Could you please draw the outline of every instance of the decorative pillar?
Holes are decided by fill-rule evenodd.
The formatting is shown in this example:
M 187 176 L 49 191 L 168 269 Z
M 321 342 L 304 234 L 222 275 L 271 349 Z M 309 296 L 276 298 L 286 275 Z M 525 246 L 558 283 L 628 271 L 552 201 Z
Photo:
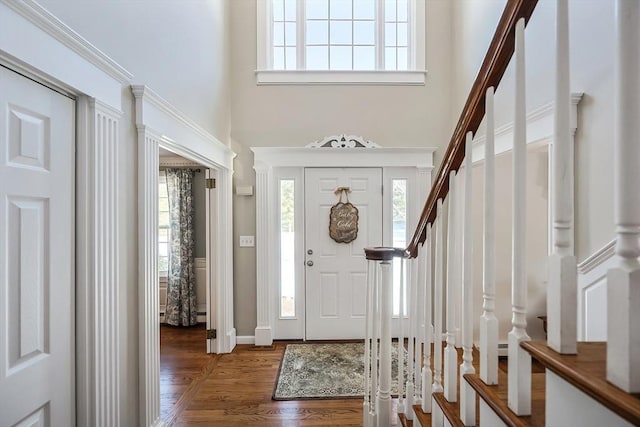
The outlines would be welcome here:
M 392 260 L 383 260 L 380 265 L 380 272 L 381 276 L 380 285 L 380 318 L 381 322 L 380 331 L 380 350 L 379 355 L 380 375 L 377 398 L 378 423 L 378 427 L 390 426 L 392 413 L 391 408 L 391 333 L 392 307 L 392 285 L 393 281 L 392 272 Z
M 77 385 L 78 424 L 108 427 L 120 424 L 120 342 L 118 309 L 119 305 L 119 265 L 121 261 L 118 257 L 119 233 L 118 217 L 119 213 L 118 191 L 120 187 L 118 165 L 119 121 L 123 113 L 93 98 L 78 97 L 78 122 L 82 122 L 78 136 L 77 204 L 79 212 L 88 212 L 94 215 L 78 215 L 77 226 L 87 238 L 77 241 L 77 266 L 87 266 L 78 270 L 77 302 L 79 317 L 87 320 L 77 325 L 76 338 L 78 378 L 87 379 Z
M 268 219 L 271 215 L 259 215 L 256 219 L 256 252 L 258 277 L 257 286 L 257 326 L 255 330 L 255 344 L 259 346 L 271 345 L 273 341 L 272 329 L 270 324 L 271 314 L 270 306 L 271 300 L 271 296 L 269 292 L 269 281 L 272 275 L 269 260 L 269 226 Z M 267 166 L 263 165 L 254 166 L 256 174 L 256 212 L 269 213 L 269 201 L 273 200 L 270 196 L 271 169 Z

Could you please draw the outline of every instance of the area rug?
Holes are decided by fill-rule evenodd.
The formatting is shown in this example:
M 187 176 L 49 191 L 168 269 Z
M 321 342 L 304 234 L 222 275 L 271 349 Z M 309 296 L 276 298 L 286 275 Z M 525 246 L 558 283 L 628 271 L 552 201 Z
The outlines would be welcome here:
M 338 399 L 351 398 L 361 398 L 364 394 L 364 343 L 321 343 L 287 344 L 281 363 L 279 373 L 273 396 L 274 400 Z M 397 365 L 397 343 L 392 345 L 392 394 L 397 395 Z M 406 350 L 404 356 L 406 364 Z

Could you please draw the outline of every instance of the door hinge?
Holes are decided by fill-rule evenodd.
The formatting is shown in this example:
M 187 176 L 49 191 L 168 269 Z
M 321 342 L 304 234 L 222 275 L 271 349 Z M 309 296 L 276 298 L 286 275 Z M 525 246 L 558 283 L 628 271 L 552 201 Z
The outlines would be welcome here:
M 217 339 L 217 334 L 216 329 L 208 329 L 206 332 L 206 338 L 209 339 Z
M 205 184 L 206 188 L 211 189 L 215 189 L 216 187 L 216 179 L 214 178 L 208 178 L 207 180 L 206 178 Z

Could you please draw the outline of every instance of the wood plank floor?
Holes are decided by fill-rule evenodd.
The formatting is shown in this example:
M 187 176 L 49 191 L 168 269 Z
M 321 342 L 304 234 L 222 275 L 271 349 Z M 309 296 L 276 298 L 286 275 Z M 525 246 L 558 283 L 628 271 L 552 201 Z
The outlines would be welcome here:
M 204 336 L 204 325 L 187 328 L 177 328 L 161 325 L 161 370 L 160 377 L 162 418 L 168 425 L 177 427 L 194 426 L 362 426 L 362 399 L 350 399 L 293 401 L 275 401 L 271 399 L 280 363 L 286 343 L 276 343 L 271 347 L 262 348 L 249 345 L 238 345 L 232 353 L 220 355 L 207 355 Z M 395 425 L 400 425 L 398 418 L 394 416 Z

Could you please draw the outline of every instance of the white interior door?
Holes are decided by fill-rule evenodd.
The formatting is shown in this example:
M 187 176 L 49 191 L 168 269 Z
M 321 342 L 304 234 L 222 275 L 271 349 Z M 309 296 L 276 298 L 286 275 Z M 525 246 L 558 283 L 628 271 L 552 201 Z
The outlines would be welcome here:
M 367 272 L 367 263 L 364 252 L 365 247 L 382 245 L 382 168 L 306 168 L 305 173 L 305 232 L 306 296 L 306 339 L 313 340 L 365 338 L 365 303 Z M 339 187 L 350 187 L 349 201 L 358 209 L 358 237 L 350 243 L 337 243 L 329 236 L 329 220 L 331 207 L 338 202 L 338 196 L 333 192 Z
M 75 101 L 0 66 L 0 331 L 0 426 L 75 426 L 74 297 L 74 151 Z

